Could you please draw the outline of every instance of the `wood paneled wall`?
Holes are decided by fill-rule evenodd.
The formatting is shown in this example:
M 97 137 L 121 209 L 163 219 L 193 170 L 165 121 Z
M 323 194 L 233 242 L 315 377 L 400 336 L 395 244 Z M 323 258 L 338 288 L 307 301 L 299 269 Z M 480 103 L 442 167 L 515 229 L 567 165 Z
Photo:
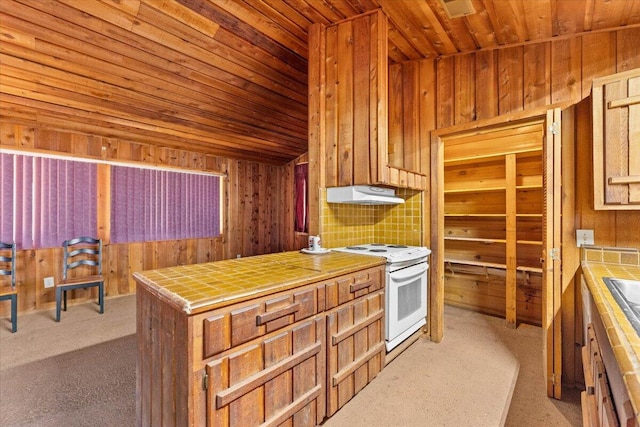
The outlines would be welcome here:
M 224 232 L 221 237 L 209 239 L 192 239 L 125 244 L 105 244 L 103 258 L 107 297 L 135 293 L 135 283 L 131 277 L 132 272 L 178 265 L 205 262 L 241 256 L 247 256 L 303 248 L 306 244 L 308 236 L 293 232 L 293 168 L 295 163 L 306 159 L 306 155 L 284 166 L 276 166 L 206 155 L 196 152 L 164 148 L 153 145 L 94 135 L 42 128 L 33 123 L 20 123 L 0 121 L 0 148 L 41 152 L 100 160 L 139 163 L 209 171 L 225 174 Z M 44 289 L 43 278 L 53 276 L 57 281 L 61 278 L 62 248 L 46 248 L 33 250 L 18 250 L 17 276 L 19 295 L 19 312 L 52 308 L 56 305 L 53 288 Z M 74 291 L 71 301 L 83 301 L 93 297 L 91 289 Z M 8 316 L 9 304 L 0 304 L 0 317 Z
M 571 142 L 565 149 L 565 157 L 573 161 L 563 165 L 564 173 L 573 174 L 564 178 L 563 204 L 573 208 L 574 219 L 563 224 L 573 224 L 575 228 L 595 229 L 595 244 L 628 247 L 640 247 L 640 226 L 637 212 L 593 211 L 593 201 L 590 107 L 588 100 L 577 104 L 589 95 L 593 78 L 640 67 L 640 28 L 631 28 L 622 30 L 592 33 L 580 36 L 441 58 L 437 60 L 425 60 L 392 65 L 390 71 L 390 105 L 403 105 L 403 123 L 397 126 L 391 117 L 389 139 L 393 144 L 428 150 L 429 138 L 423 137 L 433 130 L 535 109 L 558 103 L 575 103 L 576 134 L 568 138 Z M 581 379 L 575 344 L 581 342 L 578 284 L 579 264 L 579 252 L 575 245 L 575 233 L 571 230 L 563 230 L 563 301 L 562 305 L 563 361 L 563 383 L 572 384 Z M 402 156 L 396 156 L 394 161 L 402 163 Z
M 640 27 L 616 31 L 602 32 L 544 42 L 445 57 L 435 60 L 411 61 L 390 66 L 389 100 L 390 110 L 389 141 L 394 148 L 392 164 L 414 161 L 415 156 L 405 156 L 403 147 L 416 147 L 412 150 L 424 150 L 429 131 L 565 102 L 577 102 L 589 95 L 593 78 L 640 67 Z

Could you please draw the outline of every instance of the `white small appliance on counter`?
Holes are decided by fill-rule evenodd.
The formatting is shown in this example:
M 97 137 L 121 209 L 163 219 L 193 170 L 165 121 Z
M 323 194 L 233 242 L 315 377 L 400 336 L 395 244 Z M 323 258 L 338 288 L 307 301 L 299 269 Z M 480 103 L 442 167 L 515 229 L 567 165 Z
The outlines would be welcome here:
M 329 253 L 331 250 L 323 248 L 322 249 L 320 236 L 315 236 L 309 235 L 308 246 L 309 247 L 301 249 L 301 252 L 307 254 L 322 254 Z

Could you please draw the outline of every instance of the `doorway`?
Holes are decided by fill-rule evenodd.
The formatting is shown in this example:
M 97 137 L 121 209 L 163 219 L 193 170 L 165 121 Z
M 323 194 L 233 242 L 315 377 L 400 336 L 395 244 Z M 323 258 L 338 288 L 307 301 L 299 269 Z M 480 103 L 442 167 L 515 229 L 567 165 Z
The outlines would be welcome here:
M 559 308 L 560 258 L 554 254 L 559 245 L 560 215 L 560 109 L 516 120 L 498 118 L 485 124 L 476 123 L 439 130 L 432 135 L 431 211 L 432 215 L 432 269 L 431 294 L 435 296 L 430 302 L 432 339 L 437 341 L 443 337 L 442 315 L 445 302 L 505 318 L 507 326 L 514 327 L 521 322 L 539 325 L 543 330 L 543 350 L 549 396 L 560 398 L 561 347 Z

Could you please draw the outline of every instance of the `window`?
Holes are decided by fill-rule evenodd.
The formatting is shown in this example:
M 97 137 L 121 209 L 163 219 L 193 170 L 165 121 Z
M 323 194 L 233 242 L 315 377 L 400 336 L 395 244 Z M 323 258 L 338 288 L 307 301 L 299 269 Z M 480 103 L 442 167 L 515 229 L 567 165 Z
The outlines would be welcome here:
M 28 155 L 3 151 L 0 156 L 0 241 L 9 242 L 15 241 L 19 249 L 34 249 L 61 246 L 63 241 L 74 237 L 85 236 L 97 237 L 98 227 L 98 173 L 97 162 Z M 115 243 L 217 237 L 221 232 L 221 177 L 210 174 L 138 168 L 129 166 L 111 165 L 111 229 L 110 242 Z
M 15 241 L 19 249 L 28 249 L 60 246 L 65 239 L 81 236 L 95 236 L 97 231 L 96 177 L 97 173 L 96 164 L 85 162 L 7 153 L 0 153 L 0 178 L 2 182 L 0 189 L 0 214 L 2 218 L 0 226 L 0 240 L 7 242 Z
M 295 191 L 295 231 L 306 233 L 308 232 L 308 163 L 296 164 L 294 169 Z
M 218 237 L 221 231 L 220 199 L 221 176 L 153 169 L 146 169 L 123 166 L 112 166 L 111 174 L 111 242 L 116 243 L 195 238 Z

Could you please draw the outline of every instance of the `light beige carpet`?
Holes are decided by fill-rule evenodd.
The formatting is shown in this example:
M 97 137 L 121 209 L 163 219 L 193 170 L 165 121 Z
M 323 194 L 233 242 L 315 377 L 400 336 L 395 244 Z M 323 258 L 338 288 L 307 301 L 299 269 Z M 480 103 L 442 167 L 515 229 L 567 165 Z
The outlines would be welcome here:
M 10 332 L 8 319 L 0 319 L 0 370 L 4 370 L 14 366 L 44 359 L 130 335 L 136 333 L 135 295 L 106 298 L 104 314 L 98 314 L 98 305 L 92 302 L 69 306 L 68 311 L 62 311 L 60 323 L 55 322 L 55 309 L 39 311 L 18 316 L 18 330 L 15 334 Z
M 331 427 L 489 426 L 579 426 L 581 422 L 578 392 L 563 392 L 568 401 L 561 402 L 546 398 L 542 364 L 541 328 L 523 325 L 514 330 L 506 327 L 504 320 L 446 306 L 444 341 L 436 345 L 422 338 L 400 355 L 380 373 L 378 377 L 323 425 Z M 10 334 L 8 319 L 0 319 L 0 426 L 126 426 L 135 424 L 135 347 L 135 295 L 106 300 L 105 315 L 98 314 L 94 303 L 72 306 L 57 324 L 53 319 L 53 309 L 20 316 L 18 333 Z M 60 378 L 61 370 L 68 370 L 64 378 Z
M 506 328 L 504 320 L 452 307 L 445 306 L 444 340 L 437 344 L 422 338 L 384 368 L 379 376 L 323 425 L 327 427 L 411 426 L 515 426 L 580 426 L 582 422 L 578 390 L 564 393 L 568 401 L 562 402 L 547 398 L 542 366 L 542 328 L 522 324 L 516 329 Z

